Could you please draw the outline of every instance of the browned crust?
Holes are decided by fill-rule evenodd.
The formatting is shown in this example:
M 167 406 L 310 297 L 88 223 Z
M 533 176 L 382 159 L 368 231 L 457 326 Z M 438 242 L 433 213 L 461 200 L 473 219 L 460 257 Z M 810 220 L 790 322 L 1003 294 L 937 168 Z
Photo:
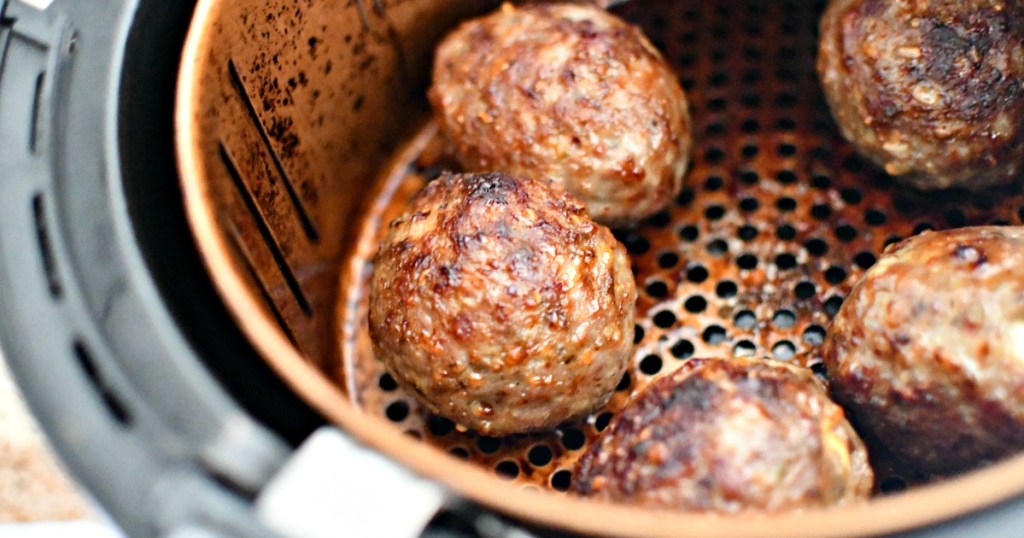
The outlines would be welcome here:
M 1024 10 L 1018 1 L 990 0 L 832 0 L 822 20 L 818 68 L 826 96 L 844 136 L 887 171 L 922 189 L 957 187 L 979 188 L 1013 179 L 1024 161 Z
M 575 489 L 581 495 L 647 506 L 698 511 L 733 512 L 750 509 L 775 511 L 805 506 L 823 506 L 868 496 L 873 478 L 864 446 L 845 418 L 842 410 L 828 399 L 822 385 L 808 371 L 780 363 L 755 359 L 693 359 L 671 374 L 654 381 L 621 412 L 577 465 Z
M 497 435 L 551 427 L 605 404 L 625 369 L 632 347 L 636 291 L 625 250 L 607 229 L 591 221 L 582 205 L 554 185 L 495 173 L 446 175 L 426 186 L 403 215 L 393 221 L 376 257 L 370 297 L 370 329 L 378 356 L 404 387 L 436 412 L 476 431 Z
M 1024 448 L 1024 274 L 1019 270 L 1024 259 L 1024 228 L 979 227 L 926 233 L 895 244 L 855 288 L 833 322 L 824 352 L 833 395 L 846 407 L 863 431 L 890 449 L 907 467 L 927 473 L 949 473 L 976 467 Z
M 579 4 L 542 4 L 513 8 L 507 5 L 494 14 L 464 23 L 437 47 L 433 85 L 428 93 L 443 131 L 452 140 L 462 166 L 471 171 L 501 171 L 529 177 L 555 179 L 585 203 L 596 221 L 620 225 L 645 217 L 668 204 L 681 187 L 691 140 L 686 98 L 670 68 L 640 30 L 598 8 Z

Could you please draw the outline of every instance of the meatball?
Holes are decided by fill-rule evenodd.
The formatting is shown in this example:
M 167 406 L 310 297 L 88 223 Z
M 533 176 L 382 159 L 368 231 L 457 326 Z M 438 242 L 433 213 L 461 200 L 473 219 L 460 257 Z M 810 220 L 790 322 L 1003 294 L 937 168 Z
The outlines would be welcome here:
M 905 466 L 923 473 L 949 473 L 973 467 L 1024 448 L 1024 271 L 1024 227 L 980 227 L 926 233 L 893 245 L 855 287 L 834 319 L 823 353 L 834 398 L 846 407 L 862 432 L 887 447 Z
M 1020 171 L 1024 157 L 1024 3 L 1002 0 L 832 0 L 822 20 L 818 69 L 824 91 L 842 133 L 864 154 L 891 174 L 920 189 L 937 189 L 955 186 L 976 189 L 1011 180 Z
M 804 506 L 826 506 L 868 496 L 874 479 L 863 444 L 845 417 L 843 410 L 829 400 L 822 384 L 811 372 L 778 362 L 755 359 L 691 359 L 674 372 L 654 381 L 625 407 L 576 465 L 575 492 L 600 499 L 670 509 L 727 513 L 750 509 L 777 511 Z
M 685 96 L 670 68 L 641 31 L 595 6 L 565 4 L 513 7 L 509 3 L 496 13 L 463 24 L 442 42 L 437 50 L 429 98 L 462 166 L 471 171 L 502 171 L 529 177 L 554 179 L 585 203 L 593 219 L 611 225 L 624 225 L 663 209 L 680 190 L 691 143 L 691 124 Z
M 419 192 L 403 215 L 392 222 L 375 258 L 370 293 L 369 327 L 376 353 L 398 382 L 432 411 L 483 434 L 498 435 L 549 428 L 605 404 L 626 369 L 633 346 L 636 290 L 627 254 L 608 229 L 591 221 L 583 205 L 553 183 L 493 173 L 444 175 Z

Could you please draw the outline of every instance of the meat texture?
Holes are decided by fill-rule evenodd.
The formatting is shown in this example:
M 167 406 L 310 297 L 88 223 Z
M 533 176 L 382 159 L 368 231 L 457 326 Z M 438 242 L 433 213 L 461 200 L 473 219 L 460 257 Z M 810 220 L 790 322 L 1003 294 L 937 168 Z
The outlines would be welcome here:
M 633 346 L 636 289 L 627 254 L 608 229 L 591 221 L 582 205 L 554 183 L 494 174 L 446 174 L 424 188 L 404 214 L 392 222 L 375 260 L 370 293 L 370 330 L 377 354 L 398 382 L 434 412 L 484 434 L 499 435 L 554 427 L 562 421 L 584 414 L 605 403 L 625 371 Z
M 464 23 L 439 44 L 429 98 L 461 164 L 469 171 L 501 171 L 529 177 L 554 179 L 585 203 L 593 219 L 611 225 L 624 225 L 651 214 L 666 206 L 680 190 L 691 144 L 691 123 L 683 90 L 663 58 L 637 28 L 594 6 L 578 4 L 544 4 L 515 7 L 508 4 L 491 15 Z
M 611 501 L 678 510 L 730 513 L 746 510 L 778 511 L 800 507 L 832 505 L 866 497 L 871 490 L 873 478 L 865 447 L 844 416 L 843 410 L 829 400 L 822 385 L 809 371 L 778 362 L 756 359 L 691 359 L 676 371 L 652 382 L 625 407 L 576 465 L 574 488 L 581 495 Z
M 976 189 L 1011 180 L 1020 172 L 1024 155 L 1024 6 L 1018 0 L 832 0 L 822 20 L 818 69 L 824 91 L 842 133 L 860 152 L 908 183 L 924 190 L 957 186 Z
M 895 243 L 855 287 L 834 320 L 823 352 L 833 395 L 848 410 L 862 432 L 888 447 L 906 466 L 924 473 L 949 473 L 972 468 L 1024 448 L 1024 271 L 1024 227 L 979 227 L 926 233 Z

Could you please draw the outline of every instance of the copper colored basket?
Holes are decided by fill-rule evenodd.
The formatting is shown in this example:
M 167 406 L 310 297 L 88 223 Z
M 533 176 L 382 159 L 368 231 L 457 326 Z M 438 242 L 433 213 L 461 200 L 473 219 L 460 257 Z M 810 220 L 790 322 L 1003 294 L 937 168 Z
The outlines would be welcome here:
M 1021 224 L 1024 202 L 1019 185 L 988 192 L 923 194 L 898 187 L 885 173 L 860 160 L 839 136 L 823 100 L 814 69 L 818 21 L 824 2 L 715 2 L 659 0 L 626 4 L 619 14 L 642 27 L 676 69 L 688 94 L 695 122 L 693 164 L 677 202 L 636 229 L 617 233 L 632 255 L 640 293 L 634 361 L 609 404 L 589 417 L 549 432 L 496 439 L 459 431 L 448 421 L 430 416 L 396 385 L 373 356 L 366 327 L 366 284 L 381 228 L 424 183 L 451 165 L 431 123 L 424 97 L 434 43 L 460 20 L 495 7 L 491 4 L 453 0 L 269 2 L 201 0 L 187 44 L 178 94 L 177 141 L 190 221 L 213 280 L 248 337 L 294 390 L 350 433 L 389 456 L 479 502 L 524 519 L 585 533 L 635 536 L 780 534 L 794 536 L 857 535 L 895 531 L 946 519 L 1024 493 L 1024 457 L 938 484 L 931 477 L 906 475 L 877 457 L 878 495 L 868 503 L 828 510 L 725 518 L 599 505 L 565 495 L 574 461 L 633 393 L 692 356 L 765 356 L 806 366 L 822 374 L 820 348 L 830 320 L 851 288 L 887 244 L 926 229 L 982 224 Z

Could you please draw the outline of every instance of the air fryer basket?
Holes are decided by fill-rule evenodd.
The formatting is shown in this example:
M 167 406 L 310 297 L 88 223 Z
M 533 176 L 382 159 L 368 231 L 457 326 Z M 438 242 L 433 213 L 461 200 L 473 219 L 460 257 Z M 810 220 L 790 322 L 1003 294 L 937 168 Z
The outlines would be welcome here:
M 1020 184 L 982 193 L 948 192 L 925 194 L 899 187 L 885 173 L 859 159 L 836 131 L 814 73 L 818 19 L 825 2 L 635 1 L 618 8 L 621 15 L 641 26 L 676 68 L 691 103 L 696 145 L 685 188 L 673 205 L 635 229 L 616 233 L 631 253 L 640 293 L 634 361 L 610 403 L 587 418 L 550 432 L 496 439 L 458 431 L 447 421 L 430 416 L 396 386 L 373 355 L 366 327 L 366 283 L 381 227 L 420 186 L 451 164 L 431 122 L 424 97 L 434 43 L 460 20 L 494 7 L 494 3 L 451 0 L 271 2 L 201 0 L 185 50 L 177 103 L 177 145 L 189 220 L 211 277 L 241 327 L 266 360 L 306 400 L 362 441 L 469 497 L 514 515 L 582 532 L 647 536 L 685 532 L 731 535 L 771 531 L 791 535 L 862 534 L 897 530 L 943 520 L 1024 492 L 1024 458 L 955 479 L 905 475 L 878 457 L 878 496 L 869 503 L 823 511 L 726 519 L 593 505 L 567 496 L 573 462 L 629 397 L 651 380 L 695 356 L 765 356 L 806 366 L 825 376 L 819 351 L 830 320 L 853 285 L 888 244 L 927 229 L 980 224 L 1022 224 L 1024 200 Z

